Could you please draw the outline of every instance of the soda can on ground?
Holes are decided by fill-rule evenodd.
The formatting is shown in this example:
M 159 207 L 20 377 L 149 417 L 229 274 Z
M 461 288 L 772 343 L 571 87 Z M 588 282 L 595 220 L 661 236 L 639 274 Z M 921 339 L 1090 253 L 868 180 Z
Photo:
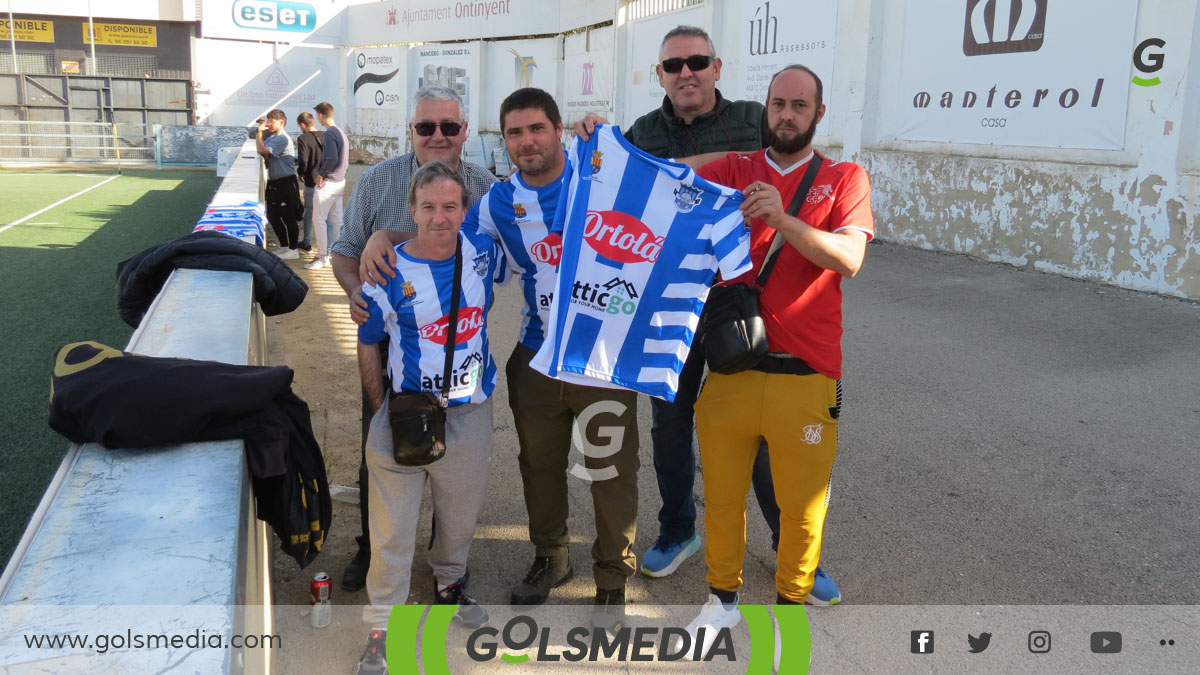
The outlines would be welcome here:
M 313 628 L 323 628 L 330 625 L 332 616 L 332 582 L 330 576 L 325 573 L 317 573 L 313 578 L 310 584 L 311 605 L 310 622 Z

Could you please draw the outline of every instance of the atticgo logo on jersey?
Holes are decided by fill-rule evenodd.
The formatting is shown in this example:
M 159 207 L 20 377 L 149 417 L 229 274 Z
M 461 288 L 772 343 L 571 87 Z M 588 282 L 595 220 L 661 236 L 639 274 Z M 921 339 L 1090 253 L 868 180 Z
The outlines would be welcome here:
M 610 314 L 633 314 L 637 307 L 637 303 L 633 301 L 639 297 L 637 286 L 618 277 L 614 278 L 602 284 L 575 280 L 572 290 L 572 299 L 577 302 L 596 310 Z
M 456 343 L 461 344 L 471 339 L 485 326 L 485 316 L 482 308 L 472 307 L 460 308 L 458 317 Z M 449 326 L 449 313 L 438 320 L 425 325 L 420 328 L 420 337 L 441 345 L 445 345 Z
M 562 248 L 562 239 L 560 235 L 556 233 L 551 233 L 541 240 L 531 246 L 530 251 L 533 258 L 539 262 L 557 266 L 560 264 Z
M 656 237 L 649 227 L 634 217 L 624 213 L 613 211 L 587 211 L 583 237 L 591 247 L 602 256 L 610 260 L 621 263 L 655 262 L 662 248 L 664 237 Z
M 683 213 L 688 213 L 692 211 L 694 207 L 700 203 L 702 191 L 695 187 L 681 184 L 674 192 L 675 196 L 675 206 L 677 210 Z
M 1037 51 L 1043 44 L 1048 0 L 967 0 L 967 7 L 963 45 L 963 51 L 966 56 L 975 56 Z
M 522 219 L 526 218 L 527 214 L 526 210 L 521 203 L 513 202 L 514 215 L 516 219 Z
M 828 184 L 816 186 L 811 188 L 805 200 L 806 203 L 815 205 L 828 198 L 832 197 L 833 191 L 832 185 Z

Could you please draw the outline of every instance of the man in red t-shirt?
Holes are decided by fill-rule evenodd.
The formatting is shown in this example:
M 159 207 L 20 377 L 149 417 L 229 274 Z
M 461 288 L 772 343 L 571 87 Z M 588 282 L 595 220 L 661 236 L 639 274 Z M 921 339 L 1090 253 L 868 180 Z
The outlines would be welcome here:
M 699 626 L 718 627 L 735 624 L 745 549 L 745 509 L 753 461 L 762 438 L 767 441 L 778 503 L 782 513 L 776 577 L 779 604 L 804 603 L 813 585 L 820 552 L 830 476 L 836 455 L 841 367 L 841 278 L 854 276 L 861 267 L 873 229 L 869 180 L 861 165 L 824 160 L 796 218 L 785 213 L 814 154 L 810 143 L 825 110 L 820 79 L 805 66 L 789 66 L 777 74 L 769 87 L 766 114 L 768 148 L 749 155 L 730 154 L 702 166 L 698 173 L 708 180 L 741 189 L 747 197 L 741 208 L 750 221 L 753 270 L 727 283 L 753 284 L 777 231 L 787 241 L 759 300 L 771 354 L 753 369 L 730 375 L 710 373 L 695 407 L 704 475 L 707 579 L 713 595 L 688 630 L 694 633 Z

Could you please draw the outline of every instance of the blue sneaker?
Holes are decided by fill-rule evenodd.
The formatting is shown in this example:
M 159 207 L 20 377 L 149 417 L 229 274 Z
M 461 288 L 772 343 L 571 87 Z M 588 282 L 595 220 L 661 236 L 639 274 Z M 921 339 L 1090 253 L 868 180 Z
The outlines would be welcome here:
M 807 599 L 808 604 L 823 606 L 837 605 L 841 600 L 841 595 L 836 583 L 818 566 L 815 573 L 815 579 L 813 587 L 810 592 Z
M 668 576 L 676 570 L 686 559 L 700 550 L 700 536 L 696 534 L 689 539 L 682 542 L 674 543 L 669 542 L 660 537 L 650 549 L 643 556 L 641 572 L 645 575 L 656 578 Z

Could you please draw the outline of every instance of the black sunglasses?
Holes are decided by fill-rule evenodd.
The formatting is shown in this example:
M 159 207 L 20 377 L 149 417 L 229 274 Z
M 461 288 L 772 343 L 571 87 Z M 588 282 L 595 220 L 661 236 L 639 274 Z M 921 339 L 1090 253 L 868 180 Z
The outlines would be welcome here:
M 426 137 L 432 136 L 439 125 L 443 135 L 447 137 L 457 136 L 460 132 L 463 125 L 460 123 L 447 121 L 443 121 L 439 123 L 431 122 L 422 122 L 414 123 L 413 127 L 416 133 L 421 136 Z
M 685 58 L 679 57 L 666 59 L 661 62 L 662 69 L 668 73 L 676 74 L 681 72 L 685 63 L 692 72 L 701 71 L 708 68 L 712 64 L 715 59 L 713 56 L 703 55 L 693 55 Z

